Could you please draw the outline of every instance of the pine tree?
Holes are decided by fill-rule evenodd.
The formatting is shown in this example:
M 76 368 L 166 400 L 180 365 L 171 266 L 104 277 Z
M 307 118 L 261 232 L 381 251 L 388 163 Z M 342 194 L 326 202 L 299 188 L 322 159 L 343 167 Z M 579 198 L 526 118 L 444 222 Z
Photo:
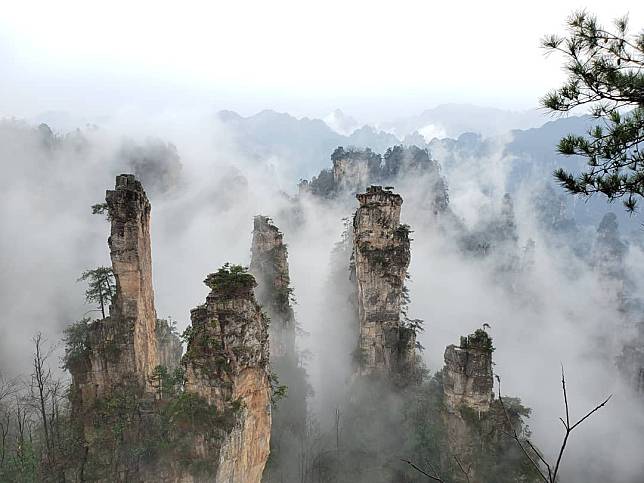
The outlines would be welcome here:
M 623 197 L 627 211 L 634 212 L 639 197 L 644 196 L 644 156 L 641 150 L 644 139 L 644 30 L 635 36 L 628 31 L 628 17 L 616 19 L 613 31 L 603 28 L 594 16 L 584 11 L 573 13 L 567 22 L 567 36 L 550 35 L 544 38 L 541 45 L 548 53 L 557 52 L 562 54 L 566 60 L 563 67 L 568 74 L 567 82 L 561 87 L 546 94 L 541 101 L 543 106 L 554 112 L 566 113 L 580 106 L 588 106 L 592 116 L 600 122 L 587 132 L 587 136 L 569 135 L 559 141 L 558 152 L 568 156 L 581 156 L 587 160 L 588 168 L 580 174 L 574 174 L 561 168 L 555 171 L 555 176 L 564 188 L 571 193 L 586 196 L 602 192 L 610 201 Z
M 93 270 L 87 270 L 82 273 L 78 281 L 88 281 L 88 286 L 85 295 L 87 303 L 96 303 L 101 311 L 103 319 L 105 316 L 105 307 L 111 303 L 116 291 L 116 286 L 112 269 L 109 267 L 99 267 Z

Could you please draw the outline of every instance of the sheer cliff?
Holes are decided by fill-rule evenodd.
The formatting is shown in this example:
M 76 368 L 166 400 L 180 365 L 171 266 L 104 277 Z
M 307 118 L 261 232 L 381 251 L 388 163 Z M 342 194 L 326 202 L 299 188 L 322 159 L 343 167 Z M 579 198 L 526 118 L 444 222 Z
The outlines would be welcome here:
M 224 416 L 216 435 L 196 435 L 192 449 L 194 458 L 209 466 L 206 473 L 221 483 L 258 483 L 261 479 L 269 454 L 271 427 L 271 393 L 269 365 L 268 322 L 256 301 L 253 292 L 256 283 L 253 277 L 238 266 L 225 266 L 217 272 L 208 276 L 205 283 L 212 289 L 204 304 L 192 310 L 187 352 L 183 360 L 185 371 L 185 394 L 196 396 Z
M 401 196 L 379 186 L 370 186 L 366 192 L 356 195 L 360 204 L 354 216 L 353 227 L 355 275 L 357 287 L 359 324 L 360 330 L 358 356 L 361 374 L 401 375 L 412 373 L 415 359 L 415 331 L 405 325 L 401 319 L 404 285 L 410 260 L 409 227 L 400 224 Z
M 290 281 L 287 247 L 283 240 L 283 235 L 268 217 L 259 215 L 254 218 L 250 271 L 256 278 L 258 285 L 256 290 L 257 298 L 269 317 L 269 333 L 271 352 L 271 368 L 274 381 L 287 387 L 286 396 L 280 399 L 273 411 L 270 460 L 263 480 L 267 482 L 276 481 L 294 481 L 299 477 L 300 471 L 299 464 L 302 449 L 299 443 L 305 438 L 307 410 L 306 400 L 309 388 L 296 345 L 296 322 L 291 302 L 292 292 Z
M 518 399 L 507 397 L 495 399 L 493 391 L 494 384 L 492 354 L 494 350 L 491 338 L 484 329 L 478 329 L 472 334 L 461 338 L 459 345 L 451 345 L 446 348 L 444 356 L 445 364 L 441 375 L 443 395 L 442 423 L 444 427 L 445 442 L 441 452 L 441 464 L 453 478 L 449 481 L 475 483 L 491 482 L 538 481 L 538 477 L 523 454 L 509 434 L 514 430 L 522 437 L 529 436 L 529 430 L 522 420 L 530 415 L 530 410 L 523 407 Z
M 79 456 L 78 467 L 72 471 L 79 481 L 120 482 L 184 482 L 259 483 L 268 457 L 271 426 L 271 386 L 268 365 L 268 342 L 267 321 L 254 297 L 255 279 L 240 267 L 227 265 L 205 280 L 212 291 L 204 304 L 191 312 L 192 325 L 184 335 L 189 348 L 183 358 L 181 342 L 172 324 L 156 318 L 152 282 L 150 240 L 150 204 L 141 184 L 131 175 L 119 175 L 114 190 L 108 191 L 106 197 L 111 230 L 109 243 L 116 286 L 109 317 L 91 322 L 84 320 L 74 325 L 68 334 L 65 364 L 72 374 L 71 398 L 73 419 L 78 425 Z

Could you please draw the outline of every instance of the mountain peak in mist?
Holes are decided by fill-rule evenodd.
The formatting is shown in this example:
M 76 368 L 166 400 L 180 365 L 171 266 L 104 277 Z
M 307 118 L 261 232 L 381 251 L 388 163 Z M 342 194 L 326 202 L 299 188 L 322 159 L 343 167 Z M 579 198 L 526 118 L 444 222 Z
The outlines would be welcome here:
M 324 117 L 323 120 L 332 130 L 339 134 L 347 136 L 351 135 L 354 131 L 360 127 L 359 123 L 352 117 L 347 115 L 341 109 L 336 109 L 331 113 Z
M 420 114 L 382 123 L 380 127 L 384 130 L 394 133 L 400 140 L 418 131 L 428 142 L 434 137 L 449 137 L 456 138 L 461 134 L 467 132 L 478 133 L 486 137 L 502 134 L 513 129 L 525 129 L 539 127 L 547 121 L 546 117 L 536 109 L 532 109 L 521 111 L 514 111 L 491 107 L 485 107 L 468 104 L 452 104 L 440 104 L 433 108 L 424 110 Z

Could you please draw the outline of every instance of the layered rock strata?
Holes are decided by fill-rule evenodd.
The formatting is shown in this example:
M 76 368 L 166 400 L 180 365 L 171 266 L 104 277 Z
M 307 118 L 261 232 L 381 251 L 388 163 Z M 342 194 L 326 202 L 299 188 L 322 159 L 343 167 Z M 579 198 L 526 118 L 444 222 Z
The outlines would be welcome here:
M 193 325 L 188 331 L 188 352 L 181 359 L 182 345 L 171 324 L 156 318 L 152 285 L 150 242 L 150 204 L 140 183 L 131 175 L 117 176 L 116 188 L 106 194 L 111 230 L 109 242 L 116 288 L 109 317 L 76 327 L 73 343 L 67 346 L 68 366 L 72 374 L 71 394 L 74 419 L 78 421 L 82 447 L 75 475 L 79 481 L 116 482 L 182 482 L 259 483 L 268 457 L 271 426 L 271 385 L 268 364 L 268 343 L 267 322 L 254 298 L 255 279 L 240 267 L 225 266 L 206 280 L 212 290 L 205 303 L 191 312 Z
M 459 346 L 451 345 L 446 348 L 444 356 L 445 364 L 443 371 L 444 398 L 446 406 L 449 411 L 455 411 L 459 408 L 465 407 L 478 412 L 488 411 L 493 397 L 492 340 L 484 330 L 478 330 L 473 334 L 461 338 Z
M 271 390 L 269 366 L 268 323 L 253 295 L 254 279 L 249 273 L 237 272 L 223 268 L 205 281 L 212 289 L 204 305 L 191 310 L 192 329 L 183 363 L 185 368 L 185 393 L 196 395 L 225 416 L 218 437 L 207 439 L 199 436 L 195 442 L 195 456 L 210 466 L 208 473 L 214 474 L 216 483 L 260 483 L 269 454 L 271 427 Z
M 257 299 L 267 313 L 271 321 L 269 328 L 271 339 L 271 359 L 295 355 L 295 317 L 290 302 L 291 292 L 287 248 L 283 241 L 283 235 L 268 217 L 259 215 L 254 218 L 254 224 L 251 253 L 250 271 L 256 278 L 258 285 L 256 292 Z
M 258 285 L 256 291 L 257 299 L 270 318 L 269 328 L 271 368 L 280 384 L 287 387 L 287 395 L 278 401 L 273 411 L 271 442 L 271 458 L 264 476 L 264 483 L 298 480 L 301 470 L 296 462 L 300 460 L 304 451 L 300 443 L 306 436 L 307 401 L 308 387 L 305 370 L 302 366 L 296 346 L 296 323 L 291 301 L 292 292 L 290 282 L 287 247 L 284 242 L 282 234 L 267 216 L 255 216 L 252 242 L 250 271 L 256 278 Z
M 409 373 L 414 367 L 415 331 L 405 326 L 401 319 L 401 310 L 403 303 L 404 285 L 410 260 L 409 227 L 400 224 L 401 196 L 379 186 L 370 186 L 366 192 L 356 195 L 360 205 L 354 216 L 353 229 L 355 274 L 357 289 L 360 330 L 358 353 L 359 369 L 360 374 L 386 374 Z
M 156 327 L 157 323 L 152 282 L 150 235 L 150 204 L 143 188 L 133 175 L 118 175 L 115 189 L 107 191 L 106 198 L 111 226 L 111 234 L 108 241 L 116 287 L 109 317 L 94 322 L 89 326 L 86 356 L 84 362 L 72 370 L 76 392 L 76 402 L 80 409 L 90 407 L 96 399 L 110 393 L 113 388 L 124 383 L 138 387 L 139 391 L 150 390 L 149 378 L 158 364 Z

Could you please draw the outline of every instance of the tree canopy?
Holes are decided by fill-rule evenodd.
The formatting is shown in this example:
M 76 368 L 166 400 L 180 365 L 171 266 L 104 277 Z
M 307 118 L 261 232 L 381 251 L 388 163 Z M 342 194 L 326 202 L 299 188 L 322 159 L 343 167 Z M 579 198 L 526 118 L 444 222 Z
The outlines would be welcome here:
M 87 270 L 82 273 L 78 281 L 87 281 L 88 287 L 85 293 L 87 303 L 97 303 L 104 319 L 106 315 L 105 308 L 111 303 L 116 291 L 116 286 L 113 272 L 111 267 L 98 267 L 93 270 Z
M 584 136 L 570 134 L 559 141 L 558 150 L 563 155 L 584 157 L 587 162 L 586 170 L 576 175 L 561 168 L 557 169 L 554 174 L 562 186 L 571 193 L 586 196 L 601 192 L 611 201 L 622 197 L 626 209 L 633 213 L 640 197 L 644 196 L 644 156 L 640 148 L 644 137 L 644 29 L 638 34 L 630 33 L 627 16 L 615 20 L 613 28 L 607 29 L 599 24 L 596 17 L 585 11 L 580 11 L 572 14 L 567 21 L 567 35 L 548 35 L 542 41 L 542 47 L 549 53 L 560 53 L 565 57 L 564 69 L 569 77 L 561 87 L 546 94 L 541 100 L 543 106 L 553 112 L 566 113 L 580 106 L 588 107 L 591 115 L 599 122 Z

